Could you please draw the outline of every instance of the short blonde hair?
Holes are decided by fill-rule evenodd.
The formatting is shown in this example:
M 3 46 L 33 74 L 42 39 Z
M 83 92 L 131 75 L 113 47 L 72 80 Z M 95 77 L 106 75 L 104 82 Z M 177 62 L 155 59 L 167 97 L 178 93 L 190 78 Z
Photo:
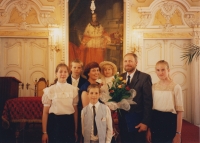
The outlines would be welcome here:
M 76 59 L 72 61 L 70 65 L 71 67 L 73 63 L 79 63 L 83 69 L 83 62 L 81 60 L 77 59 Z
M 124 55 L 124 57 L 128 55 L 133 56 L 136 62 L 138 62 L 138 56 L 134 53 L 130 52 L 132 53 L 128 53 Z

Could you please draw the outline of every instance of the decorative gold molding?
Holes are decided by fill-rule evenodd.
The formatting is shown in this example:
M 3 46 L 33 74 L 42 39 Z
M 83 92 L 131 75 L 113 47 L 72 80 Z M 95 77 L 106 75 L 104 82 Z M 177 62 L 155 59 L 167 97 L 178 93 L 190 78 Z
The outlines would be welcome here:
M 138 3 L 143 3 L 147 0 L 137 0 Z
M 194 37 L 189 33 L 144 33 L 143 36 L 144 39 L 153 39 L 151 38 L 158 39 L 163 39 L 167 38 L 174 39 L 180 39 L 178 38 L 185 39 L 191 39 Z
M 39 32 L 35 31 L 0 31 L 0 37 L 36 37 L 41 38 L 45 37 L 45 38 L 49 36 L 49 32 L 43 32 L 37 31 Z

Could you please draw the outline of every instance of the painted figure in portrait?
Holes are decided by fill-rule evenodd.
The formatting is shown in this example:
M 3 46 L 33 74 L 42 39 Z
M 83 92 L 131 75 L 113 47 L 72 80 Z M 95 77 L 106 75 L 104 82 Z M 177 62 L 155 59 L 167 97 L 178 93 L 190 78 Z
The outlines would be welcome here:
M 85 65 L 90 62 L 94 61 L 99 63 L 105 60 L 111 61 L 119 67 L 118 71 L 122 67 L 120 61 L 120 57 L 122 57 L 123 49 L 123 38 L 122 40 L 123 34 L 123 0 L 95 0 L 95 9 L 93 14 L 90 8 L 91 4 L 91 0 L 86 0 L 82 1 L 78 0 L 69 0 L 69 58 L 69 62 L 75 59 L 80 59 Z

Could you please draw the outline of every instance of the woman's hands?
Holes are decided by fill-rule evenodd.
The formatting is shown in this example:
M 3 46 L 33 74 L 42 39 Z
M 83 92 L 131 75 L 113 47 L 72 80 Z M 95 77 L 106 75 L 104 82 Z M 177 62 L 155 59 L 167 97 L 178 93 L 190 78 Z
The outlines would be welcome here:
M 48 143 L 48 134 L 46 133 L 45 132 L 42 136 L 42 143 Z
M 79 141 L 78 140 L 78 135 L 76 131 L 74 135 L 75 135 L 75 142 Z
M 176 134 L 174 138 L 173 139 L 173 143 L 181 143 L 181 134 Z

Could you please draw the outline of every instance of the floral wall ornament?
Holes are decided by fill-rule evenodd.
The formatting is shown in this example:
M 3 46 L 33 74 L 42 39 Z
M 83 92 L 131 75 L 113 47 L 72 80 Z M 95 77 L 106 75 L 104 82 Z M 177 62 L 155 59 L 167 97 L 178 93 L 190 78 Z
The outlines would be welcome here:
M 195 14 L 186 14 L 184 15 L 184 19 L 188 26 L 193 28 L 200 27 L 200 20 L 199 19 L 200 17 L 198 13 L 193 13 Z
M 0 6 L 1 11 L 0 14 L 0 26 L 6 28 L 11 26 L 21 30 L 28 29 L 32 29 L 40 27 L 45 28 L 50 25 L 53 25 L 59 23 L 50 15 L 55 11 L 55 7 L 53 6 L 45 6 L 38 0 L 12 0 L 14 1 L 2 0 L 5 1 L 1 3 Z M 30 26 L 27 26 L 31 24 L 31 28 Z
M 176 11 L 177 7 L 177 5 L 174 5 L 176 4 L 169 2 L 167 2 L 163 4 L 161 8 L 161 14 L 165 17 L 166 21 L 166 23 L 170 23 L 170 20 L 173 15 Z
M 18 29 L 21 30 L 28 30 L 28 28 L 31 28 L 31 25 L 25 22 L 21 22 L 23 23 L 18 24 Z
M 29 1 L 24 0 L 20 0 L 22 1 L 19 1 L 16 5 L 17 10 L 20 12 L 20 15 L 25 22 L 26 18 L 31 10 L 31 5 L 27 2 Z
M 150 13 L 141 13 L 140 20 L 139 22 L 133 25 L 133 28 L 144 28 L 149 24 L 152 17 L 152 14 Z

